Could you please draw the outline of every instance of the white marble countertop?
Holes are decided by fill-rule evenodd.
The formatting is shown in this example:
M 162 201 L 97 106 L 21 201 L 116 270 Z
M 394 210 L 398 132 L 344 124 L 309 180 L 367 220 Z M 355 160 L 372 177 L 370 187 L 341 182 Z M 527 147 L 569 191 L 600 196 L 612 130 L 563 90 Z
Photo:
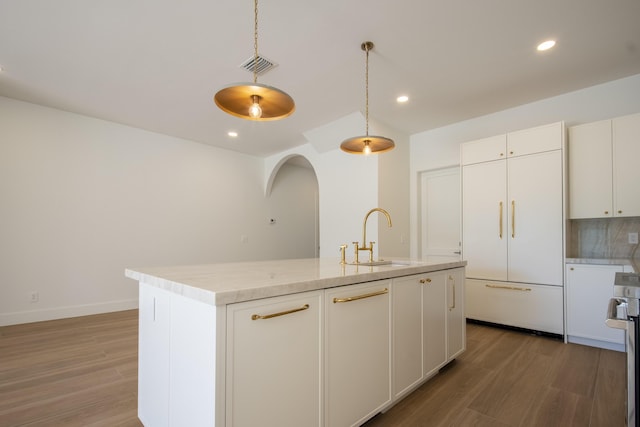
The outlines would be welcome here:
M 339 286 L 454 268 L 466 266 L 466 261 L 422 261 L 403 259 L 394 259 L 391 265 L 368 266 L 347 264 L 341 265 L 338 258 L 311 258 L 286 260 L 242 262 L 166 267 L 134 268 L 127 268 L 124 273 L 129 278 L 212 305 L 220 305 Z

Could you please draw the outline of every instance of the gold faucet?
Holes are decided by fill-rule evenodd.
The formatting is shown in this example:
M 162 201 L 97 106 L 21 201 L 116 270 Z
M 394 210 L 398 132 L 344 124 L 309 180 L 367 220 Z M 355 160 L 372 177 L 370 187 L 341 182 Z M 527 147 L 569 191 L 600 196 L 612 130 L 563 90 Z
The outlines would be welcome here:
M 365 216 L 363 224 L 363 231 L 362 240 L 364 247 L 359 247 L 359 242 L 353 242 L 355 249 L 355 259 L 354 263 L 357 264 L 359 263 L 359 251 L 369 251 L 369 262 L 373 262 L 373 246 L 375 242 L 371 241 L 367 247 L 366 240 L 366 230 L 367 220 L 371 213 L 378 211 L 385 215 L 388 223 L 388 227 L 392 227 L 392 223 L 391 218 L 388 212 L 381 208 L 374 208 L 369 211 Z

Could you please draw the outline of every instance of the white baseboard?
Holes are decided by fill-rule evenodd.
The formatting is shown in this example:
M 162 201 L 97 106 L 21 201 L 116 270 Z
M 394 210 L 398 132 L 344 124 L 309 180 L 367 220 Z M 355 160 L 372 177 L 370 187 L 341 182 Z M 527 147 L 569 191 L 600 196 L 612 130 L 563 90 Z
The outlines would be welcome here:
M 138 309 L 138 299 L 128 300 L 112 301 L 104 303 L 75 306 L 59 307 L 37 310 L 33 310 L 9 313 L 0 313 L 0 326 L 4 326 L 67 318 L 112 312 L 134 309 Z

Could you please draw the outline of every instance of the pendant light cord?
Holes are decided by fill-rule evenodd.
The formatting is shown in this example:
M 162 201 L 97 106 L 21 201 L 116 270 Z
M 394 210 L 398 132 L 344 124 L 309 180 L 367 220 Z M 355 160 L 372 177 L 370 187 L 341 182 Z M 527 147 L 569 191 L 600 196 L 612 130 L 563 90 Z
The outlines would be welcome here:
M 254 0 L 254 62 L 253 83 L 256 84 L 257 82 L 258 54 L 258 0 Z
M 366 54 L 365 80 L 365 97 L 366 101 L 365 106 L 366 130 L 366 137 L 369 133 L 369 120 L 368 122 L 369 116 L 369 47 L 366 43 L 364 46 Z

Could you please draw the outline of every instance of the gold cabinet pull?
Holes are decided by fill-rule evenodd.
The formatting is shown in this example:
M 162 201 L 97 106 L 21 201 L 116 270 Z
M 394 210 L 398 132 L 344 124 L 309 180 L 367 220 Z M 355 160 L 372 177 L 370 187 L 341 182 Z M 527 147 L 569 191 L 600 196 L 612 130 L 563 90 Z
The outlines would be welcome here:
M 512 212 L 511 218 L 512 232 L 512 238 L 515 238 L 515 200 L 512 200 L 511 204 Z
M 251 317 L 252 320 L 267 319 L 277 317 L 294 313 L 301 311 L 307 310 L 310 307 L 308 303 L 302 306 L 302 307 L 289 310 L 271 314 L 266 315 L 262 315 L 254 314 Z
M 453 303 L 452 305 L 448 307 L 450 311 L 456 308 L 456 286 L 455 279 L 454 277 L 450 275 L 449 278 L 453 286 L 452 285 L 453 297 Z
M 484 285 L 489 288 L 498 289 L 510 290 L 521 291 L 530 291 L 533 289 L 529 288 L 524 288 L 512 286 L 503 285 L 499 285 L 488 284 Z
M 499 203 L 499 238 L 502 239 L 503 237 L 503 203 L 501 200 Z
M 344 298 L 335 298 L 333 299 L 333 303 L 342 303 L 349 302 L 381 295 L 389 293 L 388 292 L 388 288 L 383 289 L 383 290 L 357 296 Z
M 422 284 L 427 284 L 432 282 L 431 278 L 427 278 L 425 279 L 421 279 L 418 281 Z

